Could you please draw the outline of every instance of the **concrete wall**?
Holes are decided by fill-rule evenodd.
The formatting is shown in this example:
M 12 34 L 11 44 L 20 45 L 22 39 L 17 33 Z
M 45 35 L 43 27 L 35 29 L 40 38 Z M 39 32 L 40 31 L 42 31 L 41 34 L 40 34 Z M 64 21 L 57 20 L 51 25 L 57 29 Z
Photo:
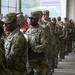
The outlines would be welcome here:
M 63 18 L 66 17 L 67 17 L 67 10 L 66 12 L 67 8 L 67 0 L 60 0 L 60 4 L 61 12 L 60 12 L 62 20 L 63 22 Z
M 73 19 L 75 23 L 75 0 L 67 0 L 67 16 L 69 19 Z
M 20 12 L 21 10 L 21 0 L 17 0 L 17 12 Z

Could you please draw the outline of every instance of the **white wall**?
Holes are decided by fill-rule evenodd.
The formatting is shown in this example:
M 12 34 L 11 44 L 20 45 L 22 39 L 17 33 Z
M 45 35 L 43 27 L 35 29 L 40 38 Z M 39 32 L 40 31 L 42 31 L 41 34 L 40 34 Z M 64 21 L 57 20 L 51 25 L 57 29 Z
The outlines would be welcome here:
M 73 19 L 75 22 L 75 0 L 68 0 L 67 7 L 67 16 L 69 19 Z
M 20 12 L 21 10 L 21 0 L 17 0 L 17 12 Z
M 66 9 L 67 11 L 66 7 L 67 9 L 67 0 L 60 0 L 60 7 L 61 5 L 60 9 L 61 7 L 60 11 L 61 9 L 60 15 L 61 13 L 62 22 L 63 20 L 63 18 L 68 16 L 67 15 L 66 13 L 67 13 Z

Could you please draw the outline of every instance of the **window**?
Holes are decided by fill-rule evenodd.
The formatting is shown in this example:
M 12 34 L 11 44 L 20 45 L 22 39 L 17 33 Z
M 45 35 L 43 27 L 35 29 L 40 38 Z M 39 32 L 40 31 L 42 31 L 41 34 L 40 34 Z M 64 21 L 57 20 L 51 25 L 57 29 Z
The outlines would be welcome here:
M 2 4 L 1 2 L 1 13 L 4 15 L 10 12 L 16 12 L 17 8 L 16 10 L 17 2 L 16 1 L 18 0 L 1 0 Z
M 60 16 L 60 0 L 38 0 L 40 1 L 36 0 L 22 0 L 22 11 L 24 14 L 28 14 L 29 15 L 31 11 L 40 10 L 45 10 L 46 9 L 50 11 L 50 17 L 55 17 Z

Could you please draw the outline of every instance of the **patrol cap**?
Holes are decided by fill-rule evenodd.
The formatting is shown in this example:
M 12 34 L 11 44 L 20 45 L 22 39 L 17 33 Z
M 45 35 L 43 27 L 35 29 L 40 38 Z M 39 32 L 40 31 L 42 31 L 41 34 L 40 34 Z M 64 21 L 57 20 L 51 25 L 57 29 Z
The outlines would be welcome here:
M 25 20 L 29 17 L 26 13 L 24 17 L 25 17 Z
M 39 18 L 42 18 L 42 11 L 38 10 L 40 11 L 36 11 L 36 13 L 37 13 Z
M 4 23 L 8 23 L 12 22 L 12 21 L 17 19 L 16 13 L 9 13 L 5 15 L 2 20 Z
M 18 15 L 18 14 L 22 14 L 24 13 L 20 11 L 15 13 Z
M 37 13 L 42 14 L 42 11 L 36 11 Z
M 36 12 L 31 12 L 31 15 L 30 15 L 29 19 L 34 18 L 39 18 L 39 14 Z
M 21 20 L 20 19 L 24 18 L 23 14 L 18 14 L 17 16 L 17 20 Z
M 25 14 L 25 17 L 28 18 L 28 16 L 29 15 Z
M 56 18 L 54 17 L 51 19 L 54 21 L 56 21 Z
M 61 19 L 60 15 L 58 18 L 57 16 L 57 19 Z
M 45 14 L 49 14 L 49 11 L 47 10 L 45 10 L 41 13 Z

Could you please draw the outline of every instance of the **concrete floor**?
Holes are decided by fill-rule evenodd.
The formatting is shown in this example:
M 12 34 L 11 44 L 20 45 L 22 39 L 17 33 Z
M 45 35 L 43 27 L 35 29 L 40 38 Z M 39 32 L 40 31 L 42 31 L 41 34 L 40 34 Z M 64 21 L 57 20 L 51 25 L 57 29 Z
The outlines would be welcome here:
M 54 73 L 52 74 L 55 75 L 75 75 L 75 53 L 73 52 L 71 53 L 70 53 L 64 57 L 66 58 L 61 60 L 63 61 L 59 62 L 58 63 L 58 67 L 56 68 Z

